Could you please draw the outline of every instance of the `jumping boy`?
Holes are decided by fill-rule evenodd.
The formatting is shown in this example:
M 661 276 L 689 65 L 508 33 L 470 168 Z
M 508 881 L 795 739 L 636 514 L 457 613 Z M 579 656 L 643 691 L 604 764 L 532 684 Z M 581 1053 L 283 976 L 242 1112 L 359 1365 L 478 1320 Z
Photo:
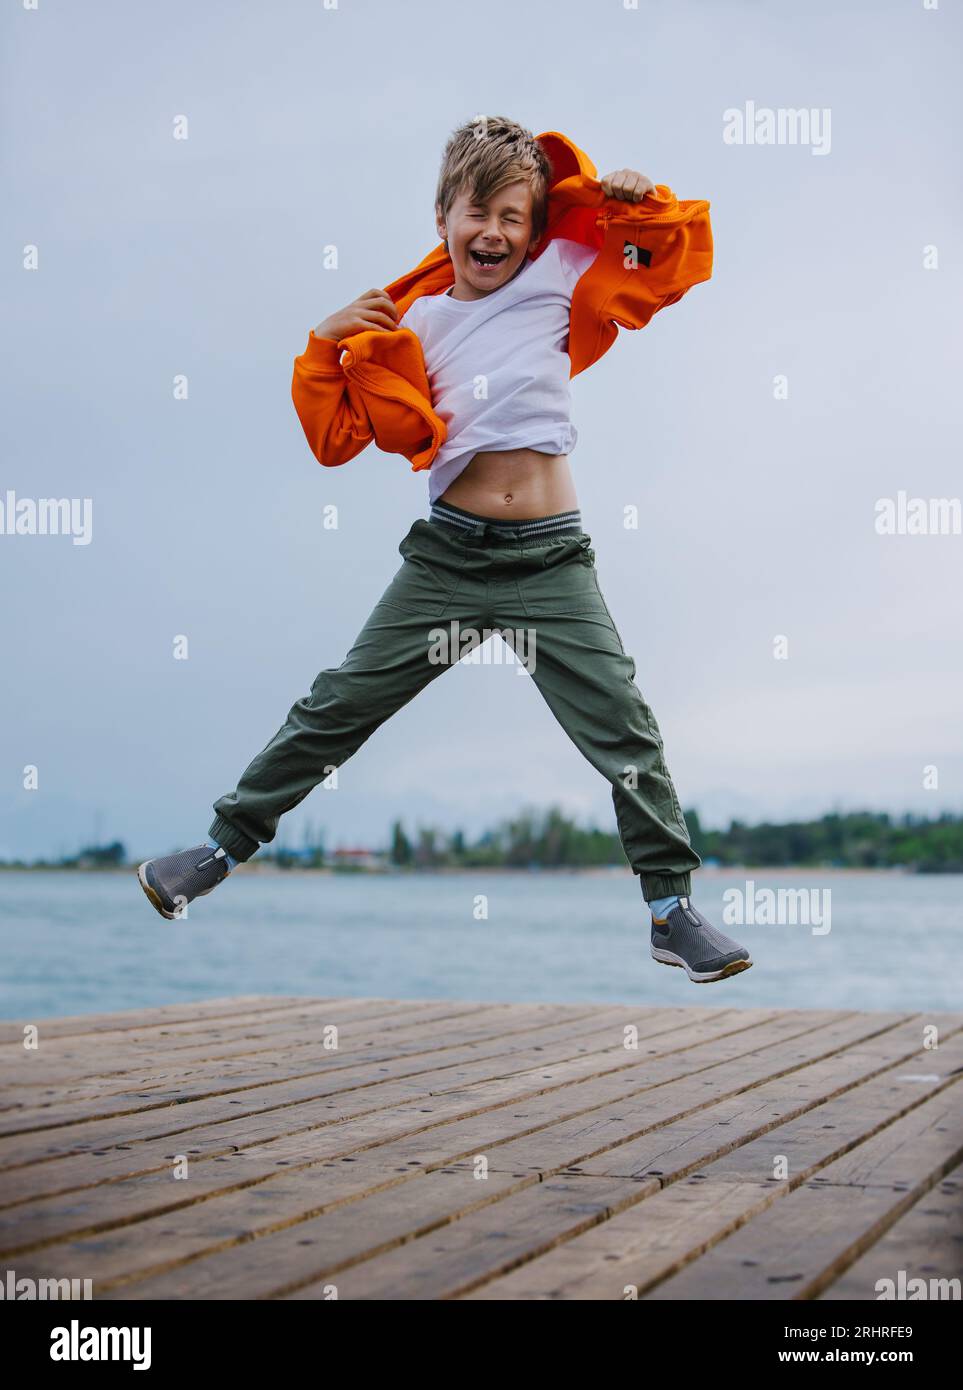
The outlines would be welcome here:
M 589 158 L 556 131 L 539 136 L 502 117 L 480 117 L 454 131 L 445 148 L 435 200 L 440 245 L 403 279 L 365 294 L 312 329 L 305 352 L 294 361 L 293 400 L 312 451 L 324 466 L 342 465 L 372 441 L 428 472 L 430 517 L 414 522 L 398 548 L 404 560 L 339 668 L 324 668 L 229 794 L 220 798 L 204 844 L 139 865 L 138 880 L 156 909 L 171 920 L 275 836 L 279 819 L 358 749 L 379 726 L 464 653 L 438 659 L 439 628 L 529 633 L 531 677 L 566 733 L 611 785 L 620 839 L 651 913 L 651 955 L 701 983 L 722 979 L 751 966 L 750 952 L 715 929 L 690 901 L 691 872 L 700 866 L 664 758 L 660 729 L 635 684 L 636 662 L 626 653 L 598 583 L 590 537 L 584 532 L 568 457 L 578 437 L 570 419 L 570 378 L 598 359 L 623 328 L 637 328 L 711 273 L 711 235 L 706 202 L 679 203 L 668 188 L 626 168 L 598 180 Z

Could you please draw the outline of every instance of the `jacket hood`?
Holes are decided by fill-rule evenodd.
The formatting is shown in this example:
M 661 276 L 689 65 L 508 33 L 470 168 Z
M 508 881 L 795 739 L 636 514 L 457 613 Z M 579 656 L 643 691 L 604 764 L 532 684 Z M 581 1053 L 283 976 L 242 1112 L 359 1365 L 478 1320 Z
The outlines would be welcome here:
M 614 219 L 627 224 L 662 225 L 676 221 L 686 222 L 709 208 L 705 200 L 679 202 L 667 185 L 659 185 L 639 203 L 633 204 L 607 197 L 602 189 L 594 162 L 574 142 L 560 132 L 548 131 L 535 137 L 551 162 L 552 178 L 549 186 L 546 228 L 530 258 L 536 260 L 554 238 L 562 237 L 599 250 L 603 245 L 607 223 Z M 444 243 L 440 242 L 413 269 L 384 287 L 402 316 L 415 299 L 423 295 L 440 293 L 455 284 L 454 267 Z

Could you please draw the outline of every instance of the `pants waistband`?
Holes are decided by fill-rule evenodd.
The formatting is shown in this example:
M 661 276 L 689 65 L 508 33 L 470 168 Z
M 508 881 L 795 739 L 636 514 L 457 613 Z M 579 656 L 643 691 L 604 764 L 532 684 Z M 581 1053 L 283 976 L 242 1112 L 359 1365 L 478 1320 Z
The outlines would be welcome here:
M 582 534 L 582 517 L 579 509 L 549 515 L 544 517 L 513 520 L 483 516 L 475 514 L 447 503 L 435 502 L 431 506 L 428 520 L 432 523 L 467 534 L 481 535 L 487 534 L 508 540 L 522 541 L 546 536 Z

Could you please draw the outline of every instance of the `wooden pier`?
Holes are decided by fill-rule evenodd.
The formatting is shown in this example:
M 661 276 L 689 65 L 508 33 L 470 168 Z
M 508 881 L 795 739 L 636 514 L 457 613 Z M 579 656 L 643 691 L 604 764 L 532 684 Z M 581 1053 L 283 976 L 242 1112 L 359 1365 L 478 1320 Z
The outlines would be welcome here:
M 40 1022 L 0 1021 L 0 1278 L 91 1279 L 94 1299 L 842 1299 L 875 1299 L 877 1279 L 959 1279 L 963 1262 L 963 1014 L 681 1007 L 268 997 L 237 998 Z

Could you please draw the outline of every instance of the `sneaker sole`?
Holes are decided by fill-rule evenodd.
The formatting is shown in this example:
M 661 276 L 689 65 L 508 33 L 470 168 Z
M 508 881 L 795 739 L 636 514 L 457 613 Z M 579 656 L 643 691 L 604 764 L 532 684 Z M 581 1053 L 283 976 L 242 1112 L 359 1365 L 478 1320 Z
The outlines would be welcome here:
M 176 914 L 166 909 L 156 892 L 147 881 L 145 871 L 151 861 L 146 861 L 138 867 L 137 874 L 138 880 L 146 895 L 152 904 L 160 914 L 168 920 L 176 920 Z
M 752 963 L 751 957 L 745 959 L 732 962 L 719 971 L 713 972 L 696 972 L 684 960 L 673 953 L 661 948 L 650 946 L 651 957 L 660 963 L 685 969 L 690 980 L 697 983 L 708 983 L 723 979 L 739 973 L 751 967 Z

